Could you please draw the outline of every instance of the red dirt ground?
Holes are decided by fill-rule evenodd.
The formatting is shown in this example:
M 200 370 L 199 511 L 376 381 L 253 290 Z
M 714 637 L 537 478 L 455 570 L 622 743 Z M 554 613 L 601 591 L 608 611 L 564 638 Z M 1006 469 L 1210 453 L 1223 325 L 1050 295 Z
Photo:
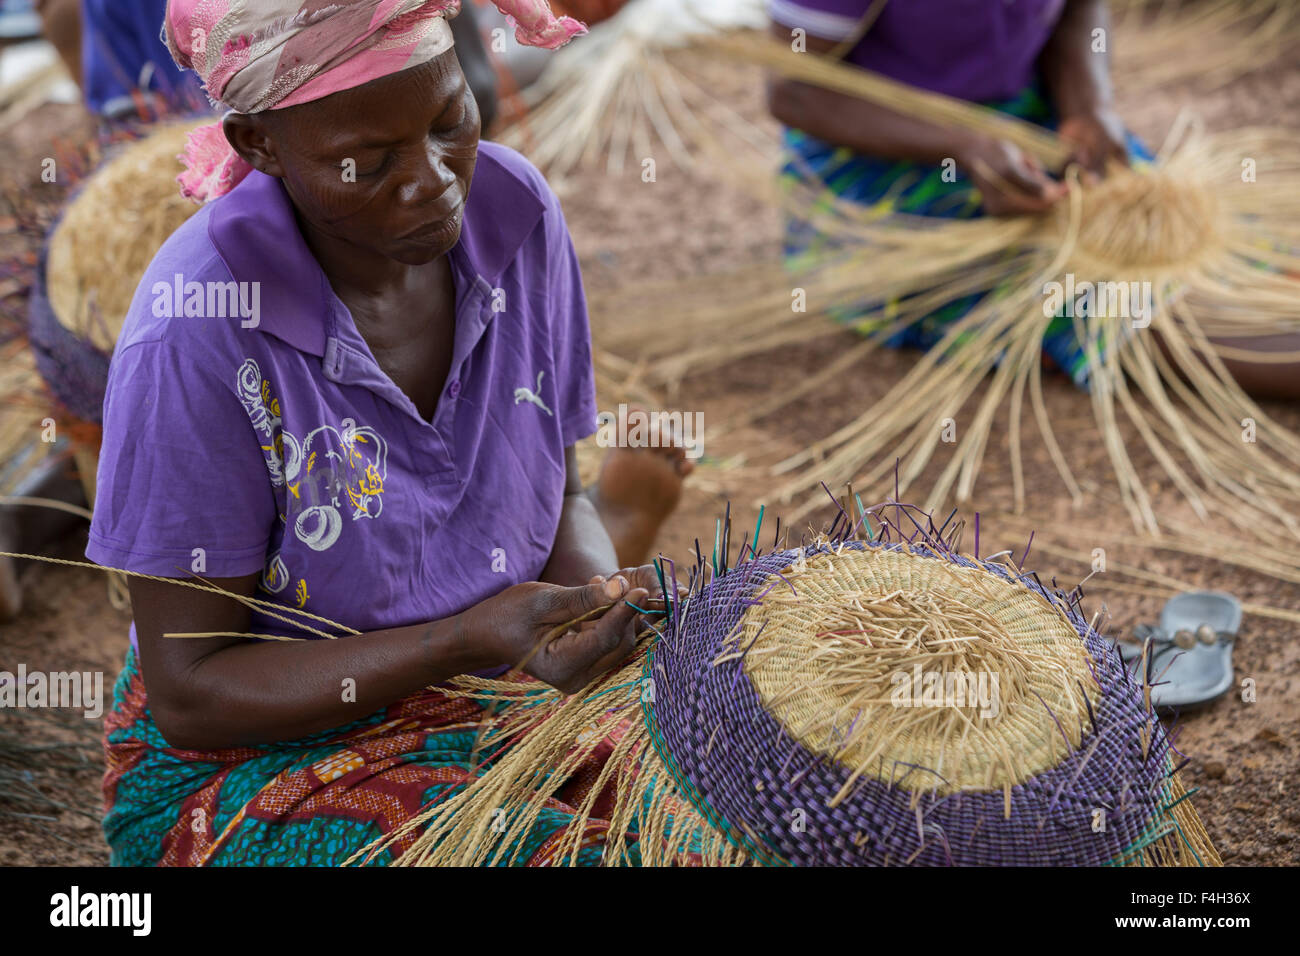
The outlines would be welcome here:
M 1247 616 L 1234 656 L 1238 679 L 1255 678 L 1259 702 L 1246 705 L 1232 692 L 1203 711 L 1183 717 L 1179 746 L 1194 759 L 1185 776 L 1208 829 L 1228 865 L 1300 863 L 1300 784 L 1296 775 L 1300 719 L 1300 646 L 1292 623 Z M 776 212 L 725 183 L 683 174 L 664 164 L 656 184 L 642 185 L 635 169 L 618 182 L 593 169 L 561 189 L 566 211 L 591 291 L 606 291 L 635 280 L 717 273 L 775 253 L 780 223 Z M 107 849 L 95 823 L 100 767 L 94 752 L 102 722 L 79 720 L 58 724 L 10 712 L 4 719 L 32 744 L 81 742 L 83 750 L 46 751 L 27 766 L 28 784 L 47 799 L 0 804 L 0 811 L 34 814 L 28 817 L 0 816 L 0 864 L 95 864 L 107 862 Z M 25 662 L 30 670 L 101 670 L 111 684 L 126 647 L 127 615 L 110 607 L 103 577 L 89 570 L 36 566 L 24 572 L 29 603 L 18 622 L 0 629 L 0 670 Z M 1191 104 L 1215 130 L 1253 122 L 1296 123 L 1294 112 L 1283 107 L 1300 93 L 1300 59 L 1295 67 L 1274 67 L 1207 95 L 1193 89 L 1130 97 L 1122 104 L 1136 131 L 1156 142 L 1182 104 Z M 748 448 L 760 450 L 765 462 L 854 417 L 902 377 L 914 355 L 885 352 L 865 367 L 745 433 Z M 856 340 L 842 332 L 799 347 L 748 359 L 685 383 L 673 406 L 705 412 L 708 421 L 722 421 L 780 382 L 802 382 Z M 773 484 L 758 468 L 728 472 L 706 469 L 692 484 L 657 544 L 667 554 L 685 555 L 696 536 L 704 538 L 729 499 L 739 528 L 752 526 L 758 501 Z M 1087 552 L 1106 530 L 1132 530 L 1119 503 L 1098 493 L 1081 513 L 1072 511 L 1059 480 L 1030 430 L 1025 437 L 1030 520 L 1069 520 L 1077 530 L 1066 543 Z M 1247 601 L 1300 611 L 1300 589 L 1217 561 L 1115 547 L 1110 557 L 1181 579 L 1191 586 L 1228 589 Z M 1049 380 L 1046 387 L 1049 412 L 1059 434 L 1071 436 L 1069 453 L 1079 472 L 1105 485 L 1105 453 L 1089 426 L 1092 414 L 1081 395 L 1062 381 Z M 36 169 L 52 138 L 86 136 L 87 126 L 75 108 L 46 108 L 0 139 L 9 169 Z M 994 512 L 1010 505 L 1006 432 L 996 430 L 976 493 L 981 508 Z M 1116 630 L 1156 618 L 1163 601 L 1154 596 L 1092 591 L 1094 608 L 1105 598 Z M 733 70 L 717 76 L 719 94 L 751 119 L 762 117 L 759 83 L 753 72 Z M 1030 561 L 1044 579 L 1079 580 L 1080 567 L 1040 551 Z M 989 551 L 1025 546 L 1023 529 L 985 525 Z M 1180 515 L 1178 504 L 1148 459 L 1136 456 L 1169 514 Z M 1300 408 L 1269 405 L 1268 412 L 1300 432 Z M 84 535 L 62 542 L 55 554 L 79 558 Z M 617 335 L 653 335 L 653 330 L 618 329 Z M 1188 512 L 1184 528 L 1200 527 Z

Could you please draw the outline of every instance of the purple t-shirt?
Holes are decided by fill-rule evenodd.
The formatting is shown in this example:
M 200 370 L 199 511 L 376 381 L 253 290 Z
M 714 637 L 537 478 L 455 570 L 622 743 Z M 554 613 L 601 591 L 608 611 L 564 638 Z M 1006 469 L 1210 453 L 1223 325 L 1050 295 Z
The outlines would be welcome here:
M 169 577 L 262 575 L 257 596 L 309 611 L 364 632 L 446 618 L 518 582 L 536 580 L 548 560 L 560 517 L 566 480 L 565 449 L 597 428 L 589 328 L 579 266 L 558 201 L 536 168 L 505 146 L 483 142 L 464 215 L 462 238 L 450 254 L 456 289 L 454 352 L 448 379 L 431 421 L 422 419 L 414 405 L 381 369 L 302 238 L 280 180 L 254 172 L 230 194 L 204 207 L 164 244 L 138 288 L 113 357 L 104 409 L 103 449 L 87 557 L 101 565 Z M 255 612 L 251 632 L 308 636 L 270 616 Z
M 862 40 L 845 56 L 848 62 L 915 86 L 973 102 L 1013 97 L 1032 81 L 1036 62 L 1063 11 L 1065 0 L 889 0 Z M 782 26 L 803 28 L 812 36 L 840 43 L 854 35 L 873 0 L 768 0 L 770 17 Z

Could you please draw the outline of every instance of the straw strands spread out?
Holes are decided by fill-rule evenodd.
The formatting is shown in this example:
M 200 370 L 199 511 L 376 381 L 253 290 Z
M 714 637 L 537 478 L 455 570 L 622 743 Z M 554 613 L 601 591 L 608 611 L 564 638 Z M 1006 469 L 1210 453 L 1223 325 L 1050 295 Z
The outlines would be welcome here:
M 1300 5 L 1291 0 L 1203 0 L 1193 3 L 1164 0 L 1111 0 L 1115 38 L 1112 50 L 1112 74 L 1118 88 L 1150 91 L 1167 84 L 1192 82 L 1201 93 L 1213 90 L 1246 74 L 1273 64 L 1300 44 Z
M 1130 421 L 1163 469 L 1201 517 L 1222 507 L 1240 527 L 1270 534 L 1274 525 L 1300 537 L 1295 518 L 1300 491 L 1300 439 L 1271 420 L 1232 380 L 1208 337 L 1229 334 L 1239 337 L 1299 330 L 1300 233 L 1294 227 L 1300 137 L 1260 130 L 1184 142 L 1151 173 L 1115 173 L 1094 189 L 1072 188 L 1070 202 L 1055 216 L 1030 221 L 1036 228 L 1006 250 L 960 258 L 944 276 L 922 278 L 917 287 L 937 286 L 939 295 L 997 289 L 959 322 L 872 411 L 778 468 L 781 473 L 802 469 L 780 490 L 783 497 L 841 477 L 870 485 L 888 474 L 896 457 L 905 457 L 901 491 L 921 472 L 940 442 L 940 422 L 951 416 L 965 434 L 932 492 L 931 503 L 942 502 L 955 486 L 958 501 L 970 501 L 994 416 L 1007 402 L 1012 433 L 1013 482 L 1017 510 L 1025 500 L 1018 437 L 1027 399 L 1061 477 L 1077 504 L 1083 495 L 1046 413 L 1041 392 L 1041 342 L 1055 311 L 1045 308 L 1051 284 L 1091 283 L 1094 290 L 1151 290 L 1150 326 L 1134 329 L 1131 311 L 1100 304 L 1075 320 L 1078 337 L 1089 346 L 1091 399 L 1124 502 L 1138 527 L 1155 532 L 1161 525 L 1117 425 L 1122 417 Z M 1240 157 L 1244 149 L 1270 168 L 1260 183 L 1241 183 Z M 900 322 L 919 316 L 937 299 L 932 292 L 907 298 L 897 311 Z M 972 414 L 966 405 L 991 371 L 993 380 Z M 889 297 L 891 283 L 875 284 L 860 274 L 863 289 Z M 870 458 L 879 462 L 866 478 L 856 472 Z M 1257 425 L 1256 441 L 1242 441 L 1249 421 Z
M 769 415 L 788 400 L 826 386 L 892 333 L 952 300 L 992 290 L 873 409 L 779 464 L 778 503 L 802 498 L 794 519 L 817 505 L 820 483 L 851 481 L 863 492 L 879 493 L 902 458 L 897 492 L 906 492 L 939 449 L 943 419 L 954 419 L 960 437 L 926 504 L 970 502 L 995 416 L 1009 417 L 1015 506 L 1020 511 L 1026 497 L 1019 436 L 1025 418 L 1033 415 L 1062 481 L 1077 505 L 1084 493 L 1047 415 L 1042 395 L 1042 334 L 1056 312 L 1046 307 L 1051 289 L 1092 287 L 1092 301 L 1076 300 L 1075 331 L 1088 347 L 1092 406 L 1123 502 L 1137 528 L 1156 535 L 1162 524 L 1118 426 L 1127 419 L 1169 479 L 1202 518 L 1217 511 L 1242 530 L 1261 538 L 1300 537 L 1300 439 L 1273 420 L 1235 384 L 1219 356 L 1260 361 L 1296 360 L 1296 356 L 1224 349 L 1209 342 L 1211 335 L 1244 338 L 1300 330 L 1300 133 L 1262 127 L 1206 136 L 1187 120 L 1177 124 L 1151 170 L 1115 169 L 1103 182 L 1086 187 L 1070 176 L 1070 197 L 1050 215 L 1012 219 L 926 220 L 840 202 L 814 214 L 815 183 L 786 198 L 846 249 L 807 273 L 782 276 L 776 267 L 681 285 L 681 304 L 660 296 L 652 302 L 658 335 L 640 354 L 666 386 L 730 359 L 836 331 L 819 313 L 852 306 L 888 328 L 838 359 L 835 368 L 775 397 L 757 410 Z M 908 113 L 1004 135 L 1051 163 L 1064 156 L 1064 146 L 1048 132 L 988 111 L 757 39 L 735 36 L 715 39 L 715 46 L 805 79 L 885 103 L 904 95 Z M 1134 327 L 1136 299 L 1125 309 L 1121 301 L 1150 290 L 1150 327 Z M 791 309 L 791 289 L 806 289 L 809 315 Z M 618 307 L 624 317 L 640 314 L 632 303 Z M 722 296 L 729 286 L 743 289 L 729 302 Z M 1256 170 L 1253 178 L 1242 175 L 1246 158 Z
M 524 92 L 530 113 L 501 136 L 502 141 L 522 151 L 554 180 L 566 176 L 581 164 L 603 159 L 608 173 L 619 175 L 629 166 L 640 171 L 644 159 L 668 160 L 687 169 L 695 163 L 694 155 L 725 133 L 733 144 L 769 153 L 773 147 L 754 126 L 727 108 L 670 58 L 671 53 L 721 31 L 766 25 L 765 4 L 760 0 L 632 0 L 613 17 L 594 26 L 588 35 L 557 52 L 540 79 Z
M 1033 575 L 962 556 L 948 548 L 961 534 L 960 525 L 939 527 L 908 505 L 867 509 L 856 524 L 840 514 L 830 532 L 807 547 L 764 554 L 744 540 L 735 567 L 729 566 L 730 528 L 721 524 L 711 566 L 700 555 L 688 588 L 625 666 L 568 698 L 533 682 L 460 678 L 451 693 L 491 705 L 481 749 L 486 770 L 462 791 L 418 814 L 349 860 L 414 865 L 508 864 L 546 803 L 596 747 L 612 740 L 613 754 L 552 858 L 573 863 L 593 820 L 597 794 L 614 790 L 601 839 L 604 864 L 837 864 L 1106 863 L 1126 865 L 1216 865 L 1220 862 L 1177 778 L 1176 754 L 1150 708 L 1148 688 L 1130 682 L 1115 656 L 1081 615 L 1077 594 L 1044 589 Z M 952 676 L 947 688 L 974 691 L 977 675 L 998 675 L 997 716 L 966 697 L 901 703 L 898 675 L 917 669 Z M 1079 823 L 1096 805 L 1109 808 L 1105 836 Z M 889 515 L 915 525 L 926 544 L 908 545 Z M 676 566 L 660 562 L 665 581 L 676 584 Z M 796 809 L 806 814 L 806 828 L 787 826 Z M 855 538 L 875 521 L 871 546 Z

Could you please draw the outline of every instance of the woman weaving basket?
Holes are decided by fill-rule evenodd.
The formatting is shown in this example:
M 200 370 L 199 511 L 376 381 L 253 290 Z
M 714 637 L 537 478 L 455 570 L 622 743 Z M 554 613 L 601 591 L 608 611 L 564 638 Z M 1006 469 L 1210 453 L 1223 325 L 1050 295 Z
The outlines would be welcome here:
M 652 568 L 619 569 L 614 542 L 578 479 L 573 443 L 597 430 L 589 335 L 579 268 L 558 202 L 539 174 L 515 152 L 479 140 L 479 117 L 452 46 L 453 1 L 367 0 L 327 5 L 281 0 L 256 5 L 170 0 L 165 29 L 171 51 L 231 113 L 191 139 L 183 190 L 209 203 L 166 243 L 145 275 L 117 345 L 107 392 L 98 496 L 87 555 L 100 564 L 163 578 L 203 578 L 233 596 L 132 577 L 133 641 L 107 720 L 106 835 L 116 864 L 334 864 L 474 778 L 479 705 L 426 689 L 456 675 L 521 669 L 569 692 L 623 660 L 659 590 Z M 533 0 L 509 4 L 524 42 L 556 47 L 582 28 Z M 546 839 L 573 819 L 568 802 L 552 801 L 522 857 L 544 859 Z M 215 318 L 192 289 L 239 290 L 239 316 Z M 344 639 L 249 640 L 250 635 Z M 580 802 L 585 773 L 568 796 Z M 637 529 L 613 522 L 616 538 Z
M 1104 176 L 1108 163 L 1139 164 L 1153 159 L 1142 143 L 1126 129 L 1114 106 L 1108 66 L 1109 20 L 1106 0 L 786 0 L 768 0 L 773 36 L 789 44 L 794 30 L 811 53 L 828 55 L 916 87 L 980 104 L 1013 117 L 1057 130 L 1086 178 Z M 846 200 L 887 213 L 965 219 L 983 215 L 1032 215 L 1046 212 L 1067 195 L 1067 187 L 1027 151 L 995 135 L 949 127 L 794 79 L 776 78 L 769 87 L 769 109 L 784 125 L 788 160 L 781 175 L 790 182 L 814 181 L 833 200 Z M 890 347 L 931 348 L 985 296 L 979 293 L 958 297 L 887 338 Z M 1300 397 L 1295 362 L 1256 363 L 1224 357 L 1225 365 L 1249 393 L 1265 397 Z M 1087 387 L 1090 363 L 1071 319 L 1061 314 L 1047 327 L 1042 352 L 1080 386 Z M 812 264 L 836 246 L 807 219 L 796 215 L 787 222 L 786 253 L 792 267 Z M 1300 338 L 1292 333 L 1239 339 L 1213 338 L 1214 343 L 1249 352 L 1296 352 Z M 855 310 L 840 309 L 837 317 L 866 334 L 885 332 L 889 320 L 867 319 Z

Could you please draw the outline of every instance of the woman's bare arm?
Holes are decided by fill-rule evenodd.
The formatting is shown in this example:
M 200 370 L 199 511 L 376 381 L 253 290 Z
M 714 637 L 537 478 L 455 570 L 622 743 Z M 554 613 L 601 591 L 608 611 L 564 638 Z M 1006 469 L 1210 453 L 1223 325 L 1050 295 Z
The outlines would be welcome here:
M 584 585 L 596 575 L 608 575 L 619 568 L 616 550 L 595 506 L 584 490 L 579 473 L 575 449 L 570 446 L 566 452 L 566 490 L 563 508 L 551 555 L 541 575 L 541 581 L 567 586 Z
M 1039 59 L 1039 68 L 1053 103 L 1062 119 L 1113 107 L 1113 96 L 1109 65 L 1109 43 L 1110 23 L 1108 6 L 1105 0 L 1068 0 L 1065 9 Z M 1106 47 L 1095 49 L 1093 30 L 1104 30 Z
M 153 717 L 167 743 L 182 749 L 209 750 L 296 739 L 359 719 L 423 688 L 459 675 L 501 666 L 521 666 L 529 674 L 569 693 L 580 689 L 631 651 L 641 622 L 633 606 L 643 607 L 657 589 L 621 575 L 574 588 L 535 582 L 518 584 L 449 619 L 334 639 L 276 642 L 251 641 L 240 637 L 182 638 L 165 634 L 205 633 L 248 634 L 251 613 L 247 606 L 229 597 L 144 579 L 132 579 L 131 592 L 143 673 Z M 212 581 L 227 592 L 245 597 L 254 595 L 258 575 Z M 575 630 L 549 640 L 555 630 L 610 605 L 614 607 Z
M 132 579 L 131 592 L 143 674 L 155 720 L 168 743 L 185 749 L 213 749 L 291 739 L 334 727 L 366 715 L 425 686 L 499 663 L 489 642 L 473 641 L 461 614 L 447 620 L 340 639 L 277 643 L 250 642 L 237 638 L 166 638 L 165 633 L 248 633 L 250 609 L 231 598 L 144 579 Z M 212 581 L 229 592 L 245 597 L 254 595 L 258 575 Z
M 1039 68 L 1059 118 L 1058 134 L 1073 147 L 1070 159 L 1094 175 L 1103 176 L 1109 163 L 1125 165 L 1128 161 L 1125 127 L 1114 105 L 1109 66 L 1109 10 L 1105 0 L 1069 0 L 1065 9 L 1039 59 Z
M 769 111 L 781 122 L 817 138 L 870 156 L 937 165 L 948 159 L 955 161 L 955 170 L 970 178 L 982 195 L 985 210 L 994 215 L 1037 213 L 1046 210 L 1065 194 L 1064 186 L 1052 180 L 1039 162 L 1009 142 L 968 130 L 940 125 L 909 116 L 859 98 L 781 76 L 771 76 L 768 85 Z M 810 36 L 807 40 L 808 55 L 825 54 L 835 47 L 833 42 Z M 783 42 L 791 42 L 791 30 L 774 22 L 771 35 Z
M 863 99 L 774 74 L 768 81 L 768 102 L 770 113 L 783 123 L 824 141 L 876 157 L 936 164 L 949 157 L 954 157 L 975 139 L 974 134 L 910 117 Z M 824 55 L 836 47 L 834 42 L 808 35 L 806 42 L 809 55 Z M 773 22 L 771 35 L 780 42 L 791 43 L 791 29 Z

